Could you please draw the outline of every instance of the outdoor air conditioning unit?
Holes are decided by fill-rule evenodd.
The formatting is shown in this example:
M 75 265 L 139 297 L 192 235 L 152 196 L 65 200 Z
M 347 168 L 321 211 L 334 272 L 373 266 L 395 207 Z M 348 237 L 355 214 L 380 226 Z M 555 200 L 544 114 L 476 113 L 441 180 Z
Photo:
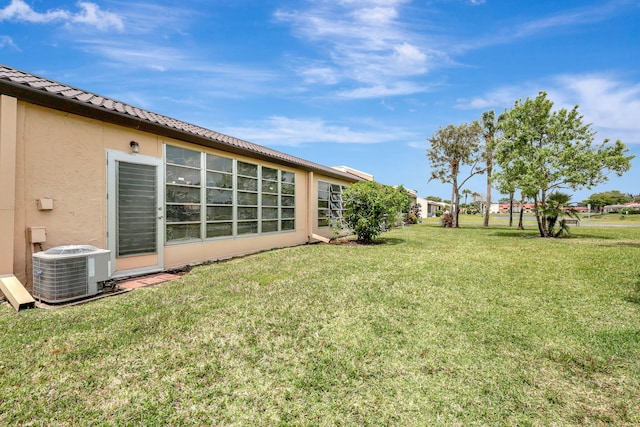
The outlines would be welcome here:
M 108 280 L 110 276 L 110 251 L 87 245 L 72 245 L 55 247 L 44 251 L 33 254 L 33 296 L 37 299 L 50 303 L 60 303 L 94 295 L 101 290 L 97 283 Z

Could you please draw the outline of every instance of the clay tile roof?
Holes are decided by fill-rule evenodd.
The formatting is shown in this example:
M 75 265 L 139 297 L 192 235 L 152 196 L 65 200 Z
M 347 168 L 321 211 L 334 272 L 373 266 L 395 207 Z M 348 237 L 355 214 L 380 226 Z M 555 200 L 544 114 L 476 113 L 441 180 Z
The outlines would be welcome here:
M 321 165 L 237 138 L 149 111 L 44 78 L 0 64 L 0 93 L 8 93 L 18 97 L 22 96 L 31 101 L 54 108 L 63 109 L 87 116 L 120 123 L 126 122 L 126 118 L 136 118 L 136 129 L 143 122 L 155 125 L 152 131 L 171 135 L 178 138 L 182 137 L 187 141 L 249 155 L 254 154 L 279 163 L 297 167 L 353 181 L 361 180 L 354 175 Z M 66 104 L 59 102 L 61 100 L 71 101 Z M 175 136 L 175 130 L 179 135 Z
M 94 96 L 91 94 L 87 93 L 83 93 L 75 97 L 77 99 L 82 102 L 86 102 L 92 98 Z

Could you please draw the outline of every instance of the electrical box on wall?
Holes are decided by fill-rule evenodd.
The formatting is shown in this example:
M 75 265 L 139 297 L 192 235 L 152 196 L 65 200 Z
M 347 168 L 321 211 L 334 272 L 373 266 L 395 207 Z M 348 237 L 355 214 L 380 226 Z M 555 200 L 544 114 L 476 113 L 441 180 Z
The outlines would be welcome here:
M 29 227 L 28 230 L 28 239 L 30 243 L 42 243 L 46 242 L 46 228 L 43 226 L 37 226 L 35 227 Z
M 37 209 L 41 211 L 53 210 L 53 199 L 47 198 L 40 198 L 42 199 L 37 199 Z

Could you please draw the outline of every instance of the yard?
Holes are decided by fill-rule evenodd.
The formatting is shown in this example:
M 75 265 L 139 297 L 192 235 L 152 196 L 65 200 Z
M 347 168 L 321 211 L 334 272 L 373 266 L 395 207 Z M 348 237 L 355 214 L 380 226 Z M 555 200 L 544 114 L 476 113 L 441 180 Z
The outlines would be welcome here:
M 573 227 L 571 239 L 539 239 L 534 226 L 521 233 L 496 221 L 489 230 L 472 224 L 458 230 L 444 229 L 432 223 L 397 229 L 383 235 L 380 244 L 368 246 L 322 244 L 283 249 L 195 268 L 177 281 L 63 309 L 15 311 L 7 304 L 0 305 L 0 425 L 396 425 L 400 426 L 453 425 L 640 425 L 640 227 Z

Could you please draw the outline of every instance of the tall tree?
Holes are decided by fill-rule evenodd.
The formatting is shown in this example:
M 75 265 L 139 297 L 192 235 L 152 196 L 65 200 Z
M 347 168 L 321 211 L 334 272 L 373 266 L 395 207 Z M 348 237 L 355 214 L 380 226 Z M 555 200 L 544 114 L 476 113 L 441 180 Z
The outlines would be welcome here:
M 464 204 L 466 208 L 468 204 L 467 202 L 468 196 L 472 194 L 473 192 L 469 189 L 464 189 L 460 192 L 464 195 L 465 199 Z
M 551 237 L 547 222 L 547 218 L 543 213 L 549 193 L 565 188 L 573 190 L 584 188 L 590 188 L 607 180 L 607 172 L 611 171 L 620 176 L 630 168 L 632 156 L 627 156 L 628 149 L 620 140 L 611 145 L 606 138 L 601 144 L 593 146 L 595 134 L 590 125 L 583 122 L 583 116 L 579 114 L 577 105 L 572 110 L 563 109 L 552 111 L 553 103 L 544 92 L 540 92 L 536 98 L 517 101 L 512 109 L 504 113 L 500 128 L 504 134 L 496 148 L 496 159 L 501 170 L 493 175 L 499 182 L 511 181 L 512 187 L 521 190 L 525 196 L 532 198 L 539 231 L 542 237 Z
M 498 121 L 493 110 L 490 110 L 483 113 L 482 117 L 483 135 L 485 142 L 484 153 L 484 157 L 487 181 L 486 182 L 486 203 L 484 213 L 483 226 L 488 228 L 489 222 L 491 201 L 492 181 L 492 176 L 494 157 L 494 152 L 496 133 L 498 129 Z
M 586 204 L 590 204 L 595 211 L 600 211 L 604 206 L 609 205 L 623 204 L 631 201 L 634 199 L 629 195 L 625 194 L 617 190 L 610 191 L 597 193 L 592 194 L 588 199 L 584 201 Z
M 428 140 L 431 145 L 426 154 L 432 166 L 430 181 L 436 179 L 452 185 L 452 201 L 453 227 L 460 227 L 458 222 L 460 199 L 460 190 L 469 179 L 476 174 L 483 173 L 484 169 L 481 164 L 480 139 L 482 128 L 476 120 L 470 123 L 464 123 L 457 126 L 451 125 L 440 129 Z M 461 170 L 468 166 L 469 175 L 460 182 L 459 177 Z

